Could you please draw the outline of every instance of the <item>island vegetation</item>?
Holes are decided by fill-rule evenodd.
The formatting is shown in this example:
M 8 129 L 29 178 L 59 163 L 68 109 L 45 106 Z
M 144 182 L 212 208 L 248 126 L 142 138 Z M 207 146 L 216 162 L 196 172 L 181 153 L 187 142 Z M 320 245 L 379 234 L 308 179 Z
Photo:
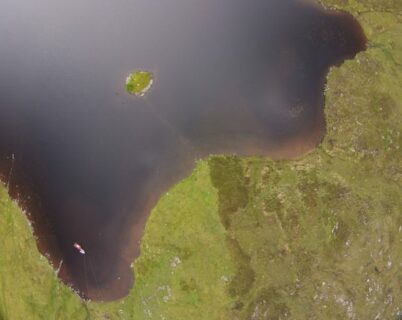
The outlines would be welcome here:
M 136 96 L 142 96 L 146 94 L 151 87 L 153 82 L 153 75 L 151 72 L 145 71 L 135 71 L 128 76 L 126 80 L 126 90 L 127 92 Z
M 136 283 L 130 294 L 123 300 L 107 303 L 83 301 L 57 278 L 57 266 L 50 266 L 47 259 L 39 254 L 30 224 L 21 209 L 8 197 L 6 185 L 0 188 L 0 319 L 158 319 L 162 320 L 191 319 L 402 319 L 402 152 L 401 148 L 402 114 L 402 2 L 398 0 L 322 0 L 324 6 L 350 11 L 362 25 L 368 39 L 368 48 L 354 59 L 330 70 L 325 91 L 327 131 L 324 141 L 311 153 L 297 159 L 275 161 L 265 158 L 242 158 L 231 156 L 213 156 L 199 162 L 194 172 L 162 197 L 148 221 L 141 247 L 141 254 L 134 264 Z M 148 87 L 153 76 L 143 74 L 138 85 L 126 89 L 137 95 Z

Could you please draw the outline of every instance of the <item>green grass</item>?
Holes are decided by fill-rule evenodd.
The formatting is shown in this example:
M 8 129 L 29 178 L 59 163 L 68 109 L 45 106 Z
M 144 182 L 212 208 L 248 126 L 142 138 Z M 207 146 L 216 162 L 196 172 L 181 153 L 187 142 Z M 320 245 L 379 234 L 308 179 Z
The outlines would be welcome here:
M 402 124 L 402 2 L 398 0 L 324 0 L 327 5 L 350 11 L 361 23 L 369 40 L 368 50 L 330 72 L 326 90 L 326 115 L 328 132 L 322 144 L 313 153 L 292 161 L 274 161 L 264 158 L 213 157 L 199 162 L 193 174 L 164 195 L 149 218 L 141 247 L 141 255 L 135 263 L 136 285 L 125 299 L 109 303 L 84 303 L 59 281 L 46 259 L 39 254 L 28 221 L 17 205 L 8 198 L 5 188 L 0 187 L 0 319 L 158 319 L 163 320 L 268 319 L 396 319 L 402 312 L 402 162 L 401 140 Z
M 85 304 L 63 284 L 59 281 L 53 269 L 49 264 L 47 259 L 38 252 L 31 228 L 25 216 L 15 202 L 10 200 L 3 185 L 0 189 L 0 235 L 1 239 L 0 250 L 0 319 L 85 319 L 86 311 Z
M 226 231 L 219 221 L 217 193 L 212 185 L 207 162 L 201 162 L 191 176 L 168 192 L 159 202 L 148 221 L 142 244 L 142 254 L 135 264 L 135 271 L 137 278 L 134 290 L 123 300 L 110 303 L 86 303 L 59 281 L 47 260 L 38 253 L 31 229 L 24 215 L 15 203 L 8 198 L 5 188 L 0 187 L 0 233 L 2 241 L 1 252 L 8 253 L 0 255 L 0 319 L 166 319 L 176 319 L 178 314 L 185 319 L 224 319 L 232 302 L 231 298 L 226 295 L 228 284 L 236 269 L 225 244 Z
M 128 319 L 175 319 L 179 316 L 183 319 L 223 319 L 232 300 L 226 294 L 227 283 L 226 279 L 230 279 L 234 271 L 233 263 L 225 245 L 225 230 L 220 223 L 217 213 L 217 194 L 210 181 L 209 168 L 206 162 L 201 162 L 191 176 L 168 192 L 157 205 L 148 221 L 145 234 L 142 241 L 142 253 L 135 265 L 135 272 L 138 277 L 133 291 L 125 301 L 122 310 Z
M 138 96 L 142 96 L 151 88 L 153 81 L 153 75 L 151 72 L 143 71 L 137 71 L 132 73 L 127 77 L 126 82 L 126 89 L 128 93 Z

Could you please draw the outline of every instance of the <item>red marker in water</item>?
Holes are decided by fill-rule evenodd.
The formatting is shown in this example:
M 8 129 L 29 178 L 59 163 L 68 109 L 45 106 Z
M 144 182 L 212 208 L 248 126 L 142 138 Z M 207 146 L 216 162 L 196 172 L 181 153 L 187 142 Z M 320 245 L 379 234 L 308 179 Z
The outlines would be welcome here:
M 86 252 L 85 251 L 78 243 L 75 243 L 73 244 L 74 248 L 78 250 L 80 254 L 85 255 Z

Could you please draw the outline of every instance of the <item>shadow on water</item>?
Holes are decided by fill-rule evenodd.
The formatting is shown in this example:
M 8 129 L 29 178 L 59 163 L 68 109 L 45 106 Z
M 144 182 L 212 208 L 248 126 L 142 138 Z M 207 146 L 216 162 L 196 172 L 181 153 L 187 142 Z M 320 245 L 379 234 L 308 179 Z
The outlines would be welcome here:
M 329 67 L 340 63 L 365 48 L 366 39 L 359 24 L 348 14 L 324 10 L 316 6 L 289 0 L 216 0 L 124 1 L 118 4 L 106 0 L 64 1 L 5 0 L 0 17 L 0 161 L 2 178 L 10 187 L 10 193 L 29 212 L 41 252 L 48 252 L 55 267 L 61 265 L 59 276 L 79 292 L 82 297 L 100 300 L 112 300 L 126 295 L 134 283 L 130 264 L 139 253 L 139 244 L 148 215 L 162 193 L 190 173 L 197 159 L 213 154 L 261 155 L 276 158 L 291 158 L 313 149 L 321 140 L 325 132 L 323 87 Z M 149 70 L 155 75 L 154 85 L 145 97 L 133 97 L 124 92 L 124 83 L 128 74 L 135 69 Z M 72 245 L 79 242 L 87 253 L 84 258 Z

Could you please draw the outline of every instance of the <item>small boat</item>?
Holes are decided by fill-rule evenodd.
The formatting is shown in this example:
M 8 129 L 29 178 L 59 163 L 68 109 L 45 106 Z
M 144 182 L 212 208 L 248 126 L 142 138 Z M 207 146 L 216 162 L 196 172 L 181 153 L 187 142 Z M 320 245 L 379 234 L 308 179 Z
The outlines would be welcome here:
M 84 249 L 82 248 L 80 244 L 76 243 L 73 244 L 74 248 L 78 250 L 80 254 L 85 255 L 86 253 Z

